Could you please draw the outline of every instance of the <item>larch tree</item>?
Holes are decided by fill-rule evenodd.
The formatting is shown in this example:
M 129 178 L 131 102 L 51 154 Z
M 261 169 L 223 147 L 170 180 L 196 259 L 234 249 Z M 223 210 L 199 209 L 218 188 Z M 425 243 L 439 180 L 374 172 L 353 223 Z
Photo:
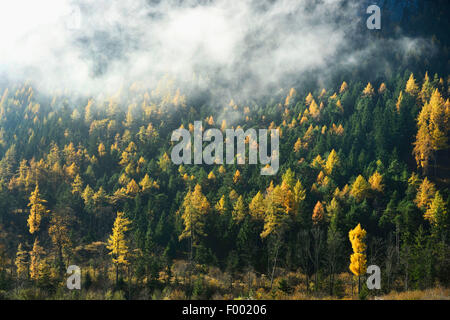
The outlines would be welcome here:
M 43 214 L 46 214 L 50 212 L 45 206 L 46 200 L 42 199 L 39 191 L 39 187 L 37 184 L 35 190 L 31 194 L 28 205 L 30 208 L 30 213 L 27 222 L 29 228 L 29 232 L 32 234 L 39 230 L 41 220 Z
M 323 220 L 324 216 L 324 209 L 322 203 L 319 201 L 318 201 L 315 206 L 313 210 L 312 220 L 314 225 L 317 225 Z
M 83 191 L 83 182 L 79 174 L 77 174 L 72 184 L 72 194 L 74 194 L 81 195 Z
M 37 281 L 39 278 L 39 274 L 41 267 L 42 260 L 41 262 L 41 260 L 44 253 L 44 249 L 39 245 L 39 241 L 36 237 L 31 253 L 30 251 L 30 263 L 29 267 L 30 277 L 32 280 Z
M 264 197 L 260 191 L 258 191 L 258 192 L 252 199 L 249 205 L 249 212 L 252 218 L 256 220 L 264 220 L 265 208 L 265 206 Z
M 52 242 L 56 249 L 58 260 L 58 266 L 61 273 L 63 272 L 64 268 L 63 254 L 70 245 L 71 241 L 69 237 L 69 225 L 67 217 L 60 213 L 54 213 L 51 218 L 50 225 L 48 232 L 52 241 Z
M 345 92 L 346 90 L 347 92 L 348 86 L 348 85 L 346 81 L 343 81 L 343 83 L 341 85 L 339 92 L 341 94 Z
M 327 175 L 331 175 L 336 167 L 339 166 L 339 161 L 340 163 L 339 157 L 335 150 L 333 148 L 326 161 L 324 168 Z
M 352 185 L 350 193 L 359 203 L 367 197 L 370 186 L 366 180 L 362 175 L 359 175 L 356 179 Z
M 218 202 L 217 202 L 215 206 L 215 210 L 221 215 L 225 213 L 226 209 L 226 204 L 225 195 L 222 195 Z
M 192 263 L 193 256 L 193 250 L 197 245 L 200 237 L 206 236 L 206 232 L 204 231 L 205 219 L 206 214 L 208 214 L 210 209 L 210 205 L 207 199 L 202 192 L 201 187 L 198 183 L 194 189 L 194 191 L 189 190 L 185 197 L 180 210 L 182 213 L 181 217 L 184 224 L 184 229 L 179 237 L 180 241 L 188 237 L 190 241 L 190 254 L 189 258 Z
M 109 253 L 112 257 L 112 261 L 115 266 L 116 272 L 116 284 L 118 283 L 119 267 L 128 265 L 129 261 L 128 260 L 129 250 L 128 243 L 125 237 L 125 233 L 129 230 L 129 226 L 132 222 L 127 218 L 125 217 L 123 212 L 117 212 L 117 216 L 115 220 L 112 232 L 107 242 L 107 247 L 110 251 Z
M 233 206 L 232 217 L 234 221 L 240 222 L 245 218 L 246 210 L 246 209 L 243 197 L 241 194 L 236 201 Z
M 439 191 L 437 191 L 434 197 L 430 203 L 429 202 L 428 208 L 424 214 L 424 218 L 429 221 L 432 225 L 438 225 L 439 223 L 443 224 L 445 220 L 447 213 L 447 208 L 445 203 Z
M 18 279 L 27 279 L 29 274 L 29 269 L 28 252 L 23 249 L 22 243 L 20 243 L 17 250 L 15 262 L 17 275 Z
M 418 130 L 414 144 L 413 155 L 414 153 L 418 167 L 422 167 L 425 173 L 427 173 L 430 159 L 434 159 L 436 169 L 436 152 L 440 150 L 444 150 L 448 148 L 448 136 L 449 130 L 448 113 L 445 106 L 445 102 L 437 88 L 432 94 L 429 102 L 425 103 L 418 117 L 417 122 Z
M 413 74 L 412 72 L 406 84 L 405 92 L 413 96 L 416 96 L 418 93 L 419 89 Z
M 383 192 L 384 187 L 383 183 L 383 179 L 382 175 L 377 172 L 379 171 L 375 171 L 375 172 L 369 179 L 369 183 L 371 187 L 372 190 L 379 192 Z
M 418 189 L 415 200 L 413 201 L 416 203 L 417 207 L 421 209 L 425 209 L 428 207 L 432 200 L 435 194 L 436 190 L 435 186 L 426 176 L 421 183 Z
M 366 274 L 367 265 L 367 261 L 365 253 L 366 247 L 364 240 L 366 236 L 366 232 L 359 223 L 355 228 L 349 231 L 349 239 L 352 245 L 353 253 L 350 258 L 351 262 L 349 267 L 353 274 L 358 277 L 358 292 L 360 292 L 361 286 L 361 282 L 360 280 L 362 275 Z
M 366 96 L 373 96 L 375 92 L 373 87 L 370 82 L 369 82 L 363 91 L 363 95 Z
M 289 214 L 286 212 L 284 202 L 285 197 L 282 188 L 278 185 L 274 187 L 272 185 L 268 189 L 265 201 L 265 206 L 266 210 L 264 220 L 264 225 L 263 230 L 260 235 L 262 239 L 266 238 L 270 235 L 272 235 L 271 239 L 275 247 L 275 251 L 273 261 L 273 266 L 271 276 L 271 287 L 273 286 L 274 274 L 278 258 L 279 249 L 280 249 L 284 232 L 288 224 Z

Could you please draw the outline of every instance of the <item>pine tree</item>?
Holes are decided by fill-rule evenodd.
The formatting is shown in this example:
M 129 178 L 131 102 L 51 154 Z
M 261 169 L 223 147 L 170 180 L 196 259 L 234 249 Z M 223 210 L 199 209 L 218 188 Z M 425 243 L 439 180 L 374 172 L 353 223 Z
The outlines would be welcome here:
M 422 88 L 419 95 L 423 103 L 426 104 L 429 100 L 432 94 L 433 90 L 432 84 L 431 84 L 429 79 L 428 72 L 426 72 L 423 83 Z

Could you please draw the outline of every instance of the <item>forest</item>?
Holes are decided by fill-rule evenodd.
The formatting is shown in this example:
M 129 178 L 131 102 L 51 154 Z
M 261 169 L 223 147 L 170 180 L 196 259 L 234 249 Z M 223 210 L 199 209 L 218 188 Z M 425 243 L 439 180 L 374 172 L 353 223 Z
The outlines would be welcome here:
M 330 85 L 319 86 L 315 81 L 302 86 L 294 84 L 263 96 L 228 96 L 225 104 L 219 107 L 208 98 L 208 92 L 186 88 L 168 74 L 152 86 L 138 81 L 120 88 L 113 94 L 82 96 L 61 90 L 48 93 L 32 81 L 0 80 L 0 299 L 366 299 L 397 294 L 409 298 L 428 290 L 447 300 L 450 295 L 450 189 L 450 76 L 448 72 L 448 19 L 437 14 L 435 23 L 429 22 L 431 12 L 439 7 L 432 6 L 421 14 L 411 13 L 411 20 L 401 22 L 412 35 L 428 33 L 440 51 L 433 58 L 415 57 L 414 63 L 406 64 L 403 57 L 391 52 L 382 54 L 399 64 L 384 74 L 372 75 L 370 62 L 334 75 Z M 261 175 L 262 164 L 174 164 L 170 154 L 176 142 L 171 141 L 172 131 L 183 127 L 193 134 L 195 121 L 202 121 L 203 130 L 217 128 L 225 135 L 225 129 L 279 129 L 279 171 L 273 175 Z M 76 265 L 81 271 L 81 290 L 67 288 L 67 267 Z M 366 268 L 377 265 L 381 272 L 381 289 L 368 289 Z M 191 82 L 205 83 L 200 74 Z M 377 32 L 376 38 L 392 36 Z

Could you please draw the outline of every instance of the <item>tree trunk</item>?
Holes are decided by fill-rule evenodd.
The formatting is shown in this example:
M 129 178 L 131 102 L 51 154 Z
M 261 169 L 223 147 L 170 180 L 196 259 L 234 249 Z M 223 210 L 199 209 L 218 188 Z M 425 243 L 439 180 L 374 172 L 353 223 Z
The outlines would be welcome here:
M 273 267 L 271 276 L 271 280 L 270 289 L 272 289 L 273 284 L 274 274 L 276 266 L 278 253 L 279 247 L 280 245 L 277 243 L 275 258 Z
M 116 264 L 116 287 L 118 283 L 118 264 Z

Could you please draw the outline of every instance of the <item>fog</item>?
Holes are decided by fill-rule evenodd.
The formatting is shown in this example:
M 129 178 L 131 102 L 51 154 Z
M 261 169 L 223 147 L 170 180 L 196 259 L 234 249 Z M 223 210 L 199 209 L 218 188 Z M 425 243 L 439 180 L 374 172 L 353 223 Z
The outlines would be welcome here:
M 137 0 L 17 0 L 0 2 L 0 74 L 13 81 L 31 80 L 41 90 L 48 92 L 64 89 L 83 95 L 108 94 L 136 82 L 151 89 L 163 77 L 168 75 L 181 83 L 209 89 L 220 95 L 248 97 L 284 87 L 315 73 L 320 84 L 325 83 L 333 71 L 359 65 L 367 56 L 383 47 L 382 43 L 364 40 L 366 14 L 359 1 L 329 0 L 316 1 L 308 0 L 289 1 L 285 0 L 241 0 L 237 1 L 215 0 L 178 1 L 172 0 L 151 1 Z M 398 38 L 396 46 L 401 55 L 417 49 L 420 39 Z M 378 68 L 389 68 L 388 61 L 379 61 Z

